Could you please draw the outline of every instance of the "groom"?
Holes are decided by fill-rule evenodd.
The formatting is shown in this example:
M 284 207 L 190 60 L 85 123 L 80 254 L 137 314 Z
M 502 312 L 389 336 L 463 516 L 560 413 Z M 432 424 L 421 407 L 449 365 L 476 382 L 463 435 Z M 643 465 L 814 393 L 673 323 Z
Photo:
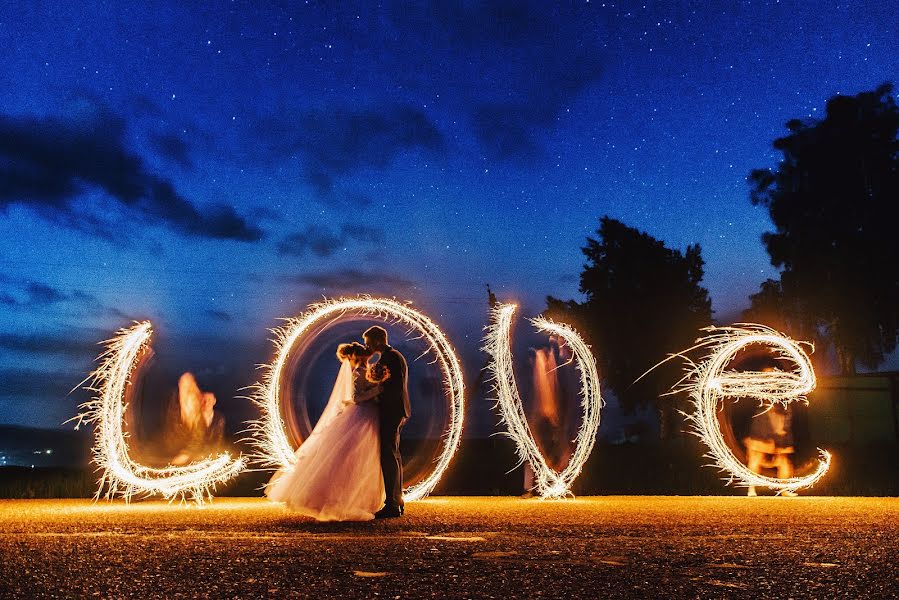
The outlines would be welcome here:
M 400 517 L 404 511 L 404 504 L 402 496 L 402 460 L 399 448 L 401 428 L 411 414 L 407 383 L 408 370 L 406 361 L 402 354 L 388 344 L 387 330 L 378 326 L 374 326 L 362 333 L 365 344 L 370 351 L 380 353 L 380 358 L 377 364 L 386 367 L 389 371 L 389 378 L 383 383 L 383 390 L 378 397 L 379 417 L 380 460 L 385 485 L 386 499 L 385 506 L 375 514 L 375 518 L 391 518 Z

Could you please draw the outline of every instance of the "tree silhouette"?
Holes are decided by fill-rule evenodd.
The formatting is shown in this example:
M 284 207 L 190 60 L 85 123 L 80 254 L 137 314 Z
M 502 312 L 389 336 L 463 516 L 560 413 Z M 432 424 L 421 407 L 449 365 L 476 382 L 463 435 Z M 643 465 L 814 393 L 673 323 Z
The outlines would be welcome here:
M 769 279 L 760 284 L 760 289 L 757 293 L 750 295 L 750 308 L 743 311 L 742 318 L 748 322 L 762 323 L 802 340 L 822 341 L 814 321 L 807 316 L 811 313 L 803 302 L 803 298 L 798 296 L 788 296 L 784 293 L 782 284 L 780 280 Z
M 673 361 L 660 366 L 635 383 L 642 374 L 665 358 L 667 353 L 680 351 L 690 346 L 698 336 L 698 329 L 711 324 L 711 304 L 707 290 L 700 285 L 703 275 L 703 262 L 699 245 L 688 246 L 685 252 L 666 248 L 661 241 L 609 217 L 602 217 L 597 239 L 589 238 L 582 251 L 588 260 L 580 276 L 580 290 L 586 297 L 586 302 L 562 301 L 551 297 L 547 299 L 547 316 L 566 318 L 585 333 L 597 356 L 604 382 L 614 393 L 625 410 L 655 404 L 659 415 L 662 437 L 670 437 L 676 429 L 677 412 L 673 397 L 658 398 L 683 376 L 681 365 Z
M 894 216 L 899 195 L 899 111 L 891 94 L 893 86 L 885 84 L 875 90 L 850 97 L 836 96 L 828 101 L 824 119 L 787 122 L 789 134 L 774 141 L 774 145 L 784 156 L 776 169 L 757 169 L 749 175 L 752 202 L 767 208 L 776 230 L 765 234 L 763 240 L 773 265 L 782 269 L 780 281 L 764 282 L 761 292 L 752 297 L 752 314 L 772 313 L 795 327 L 813 332 L 834 346 L 843 374 L 855 373 L 857 362 L 874 369 L 896 346 L 899 329 L 899 240 Z

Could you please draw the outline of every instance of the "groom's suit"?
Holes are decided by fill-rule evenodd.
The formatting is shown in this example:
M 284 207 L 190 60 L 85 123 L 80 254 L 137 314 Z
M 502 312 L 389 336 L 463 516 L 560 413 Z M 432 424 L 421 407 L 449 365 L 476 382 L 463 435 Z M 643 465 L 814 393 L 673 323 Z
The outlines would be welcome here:
M 407 383 L 408 373 L 407 363 L 403 355 L 389 345 L 382 352 L 378 364 L 386 367 L 391 374 L 383 386 L 383 390 L 379 396 L 380 444 L 380 457 L 386 495 L 386 506 L 403 507 L 402 490 L 402 460 L 399 448 L 401 426 L 411 415 Z

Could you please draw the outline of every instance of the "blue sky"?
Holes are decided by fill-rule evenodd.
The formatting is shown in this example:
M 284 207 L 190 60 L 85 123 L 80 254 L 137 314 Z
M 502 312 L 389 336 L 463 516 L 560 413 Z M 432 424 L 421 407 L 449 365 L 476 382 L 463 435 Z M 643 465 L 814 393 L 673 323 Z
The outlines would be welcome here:
M 320 296 L 371 291 L 410 300 L 444 324 L 477 371 L 479 337 L 487 319 L 485 285 L 539 313 L 545 296 L 576 297 L 583 242 L 606 213 L 680 248 L 699 242 L 716 316 L 726 321 L 738 314 L 762 280 L 775 275 L 759 238 L 771 225 L 763 209 L 750 205 L 745 177 L 751 169 L 777 164 L 771 145 L 788 119 L 814 117 L 834 93 L 855 94 L 896 78 L 899 32 L 893 3 L 738 2 L 409 4 L 247 3 L 83 3 L 10 3 L 0 9 L 0 382 L 0 422 L 55 426 L 72 413 L 75 400 L 64 396 L 89 370 L 96 343 L 135 318 L 151 318 L 183 368 L 233 373 L 233 385 L 251 383 L 255 364 L 268 359 L 267 329 Z

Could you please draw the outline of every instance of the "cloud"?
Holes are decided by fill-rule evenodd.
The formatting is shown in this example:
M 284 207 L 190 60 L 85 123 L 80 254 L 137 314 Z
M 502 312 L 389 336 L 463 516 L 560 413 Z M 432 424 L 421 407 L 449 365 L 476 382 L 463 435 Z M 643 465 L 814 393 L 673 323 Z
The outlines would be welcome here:
M 98 301 L 95 297 L 80 291 L 68 293 L 48 285 L 28 280 L 21 280 L 17 282 L 19 295 L 4 293 L 1 301 L 9 306 L 45 307 L 72 300 L 90 302 Z M 7 278 L 6 283 L 13 281 Z
M 573 57 L 570 63 L 560 65 L 558 69 L 547 68 L 538 78 L 544 80 L 528 92 L 524 98 L 501 102 L 486 102 L 475 107 L 472 112 L 472 121 L 475 133 L 485 148 L 494 158 L 518 161 L 535 157 L 540 151 L 538 136 L 539 131 L 553 127 L 564 108 L 583 90 L 599 78 L 601 72 L 599 58 L 588 56 Z
M 490 2 L 460 3 L 390 3 L 388 21 L 393 36 L 404 41 L 396 50 L 399 68 L 411 74 L 422 73 L 425 78 L 434 74 L 422 62 L 418 48 L 429 47 L 429 65 L 446 55 L 450 61 L 441 74 L 443 96 L 450 94 L 463 100 L 475 135 L 487 153 L 496 159 L 511 160 L 531 159 L 541 151 L 540 133 L 554 127 L 563 111 L 585 90 L 600 80 L 604 53 L 601 24 L 597 12 L 590 6 L 566 6 L 534 0 L 501 0 Z
M 164 115 L 163 111 L 155 101 L 147 95 L 143 94 L 136 94 L 130 98 L 129 106 L 133 115 L 137 117 L 154 117 L 158 118 Z
M 366 194 L 355 191 L 351 191 L 343 193 L 343 199 L 344 203 L 350 206 L 367 207 L 373 203 L 373 198 Z
M 384 236 L 383 229 L 365 225 L 344 224 L 338 232 L 334 232 L 327 227 L 317 226 L 309 226 L 303 231 L 292 234 L 284 238 L 278 245 L 278 252 L 283 255 L 296 256 L 303 256 L 310 252 L 319 257 L 329 257 L 339 250 L 352 243 L 373 245 L 382 241 Z
M 182 136 L 172 133 L 155 133 L 150 135 L 150 141 L 151 145 L 158 154 L 164 158 L 186 169 L 193 169 L 193 162 L 190 156 L 190 149 L 188 143 Z
M 407 291 L 417 288 L 415 282 L 396 274 L 368 272 L 349 268 L 325 272 L 309 273 L 281 277 L 286 282 L 320 289 L 329 293 L 364 292 L 378 290 Z
M 13 308 L 46 308 L 69 303 L 83 307 L 95 313 L 110 316 L 118 319 L 130 321 L 134 319 L 116 308 L 105 305 L 100 299 L 93 295 L 79 290 L 67 291 L 42 283 L 31 280 L 16 278 L 0 274 L 0 284 L 14 289 L 12 293 L 5 291 L 0 292 L 0 303 Z
M 261 230 L 245 221 L 230 205 L 220 204 L 199 208 L 177 193 L 172 182 L 148 172 L 141 158 L 125 147 L 125 121 L 100 107 L 74 118 L 0 115 L 0 212 L 12 205 L 26 206 L 44 216 L 73 227 L 108 237 L 111 229 L 98 217 L 73 202 L 88 192 L 102 192 L 122 210 L 148 222 L 166 226 L 184 235 L 204 238 L 255 241 L 262 238 Z
M 267 206 L 256 207 L 251 210 L 250 214 L 256 222 L 263 221 L 282 222 L 286 220 L 283 214 Z
M 556 61 L 545 62 L 534 74 L 531 86 L 523 88 L 520 97 L 505 101 L 488 101 L 473 108 L 472 121 L 475 133 L 487 151 L 495 158 L 509 160 L 519 160 L 532 158 L 539 153 L 538 132 L 554 127 L 561 112 L 584 90 L 599 79 L 602 72 L 599 56 L 591 51 L 580 51 L 572 49 L 571 54 L 556 57 Z
M 387 168 L 401 152 L 420 150 L 441 156 L 460 149 L 503 161 L 531 162 L 543 153 L 544 140 L 584 92 L 601 80 L 606 55 L 602 12 L 589 5 L 560 4 L 535 0 L 502 0 L 487 2 L 443 3 L 385 2 L 347 29 L 338 27 L 335 35 L 345 35 L 344 41 L 360 59 L 350 70 L 376 65 L 378 85 L 379 104 L 354 108 L 327 108 L 309 112 L 278 112 L 254 121 L 252 152 L 258 152 L 260 143 L 277 160 L 300 161 L 306 182 L 316 188 L 321 198 L 333 201 L 342 177 L 366 168 Z M 324 8 L 336 24 L 344 22 L 338 8 Z M 457 128 L 466 128 L 470 134 L 459 136 Z
M 88 296 L 80 291 L 73 294 L 67 294 L 57 289 L 47 285 L 31 281 L 27 281 L 25 288 L 25 292 L 28 298 L 27 303 L 34 306 L 45 306 L 68 300 L 73 299 L 77 296 L 77 300 L 83 300 Z
M 39 333 L 0 333 L 0 349 L 10 352 L 37 355 L 55 355 L 62 354 L 85 358 L 92 358 L 99 354 L 101 347 L 98 343 L 110 336 L 99 331 L 85 330 L 73 330 L 61 332 Z
M 41 399 L 46 398 L 59 398 L 67 396 L 84 378 L 84 374 L 75 372 L 12 368 L 0 369 L 0 397 L 31 398 Z
M 206 314 L 216 320 L 222 322 L 232 322 L 232 315 L 229 313 L 224 311 L 212 309 L 207 309 Z
M 412 150 L 422 150 L 438 154 L 444 152 L 444 139 L 437 127 L 421 109 L 407 104 L 394 103 L 360 110 L 343 109 L 310 111 L 299 116 L 294 122 L 271 118 L 259 120 L 255 132 L 269 148 L 272 153 L 280 157 L 298 154 L 302 156 L 306 181 L 316 189 L 321 197 L 331 197 L 336 178 L 364 168 L 386 168 L 401 153 Z M 292 132 L 285 143 L 285 131 Z

